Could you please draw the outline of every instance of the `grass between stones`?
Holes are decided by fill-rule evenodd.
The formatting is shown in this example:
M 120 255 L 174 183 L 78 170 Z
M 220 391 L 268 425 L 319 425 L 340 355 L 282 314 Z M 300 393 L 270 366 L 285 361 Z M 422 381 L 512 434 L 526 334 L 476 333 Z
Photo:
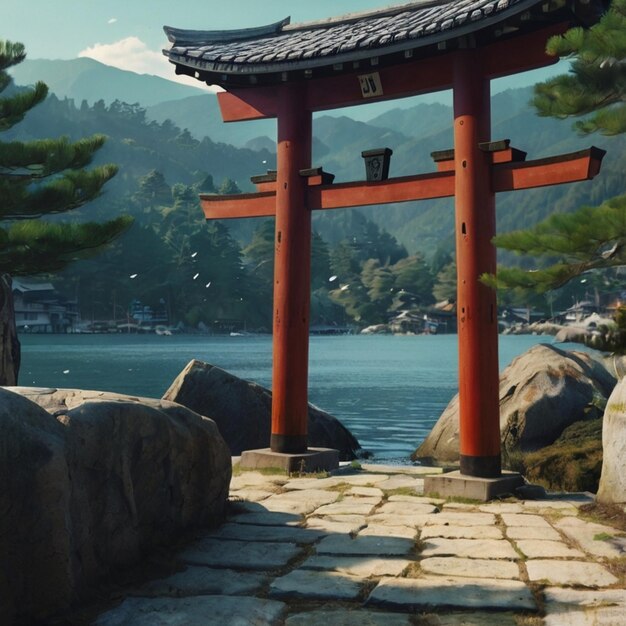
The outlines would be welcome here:
M 585 520 L 614 527 L 622 532 L 626 532 L 626 512 L 622 507 L 611 504 L 605 504 L 594 502 L 595 503 L 585 504 L 579 508 L 579 516 Z

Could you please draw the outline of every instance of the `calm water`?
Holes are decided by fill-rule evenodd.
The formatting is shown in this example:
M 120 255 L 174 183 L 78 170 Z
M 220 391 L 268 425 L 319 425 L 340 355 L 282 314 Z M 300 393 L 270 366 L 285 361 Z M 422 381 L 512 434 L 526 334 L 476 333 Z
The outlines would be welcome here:
M 425 437 L 457 389 L 457 335 L 407 337 L 369 336 L 312 337 L 310 345 L 310 369 L 309 400 L 339 418 L 357 437 L 364 448 L 373 452 L 378 460 L 406 458 Z M 221 367 L 234 374 L 267 386 L 271 385 L 271 336 L 231 337 L 129 335 L 22 335 L 22 362 L 20 385 L 96 389 L 159 398 L 190 359 L 196 358 Z M 500 364 L 503 368 L 516 356 L 538 342 L 552 342 L 552 337 L 505 336 L 500 338 Z

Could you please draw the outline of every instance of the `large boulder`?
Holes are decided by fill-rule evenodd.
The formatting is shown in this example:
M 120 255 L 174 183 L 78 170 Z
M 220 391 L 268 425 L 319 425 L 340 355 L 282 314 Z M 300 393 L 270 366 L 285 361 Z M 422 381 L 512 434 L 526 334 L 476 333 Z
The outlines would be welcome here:
M 234 456 L 245 450 L 266 448 L 270 445 L 271 423 L 271 392 L 258 384 L 241 379 L 215 366 L 193 359 L 183 370 L 164 394 L 163 399 L 176 402 L 214 420 Z M 308 442 L 310 446 L 339 449 L 340 460 L 353 460 L 361 449 L 357 440 L 336 418 L 309 404 L 308 425 Z
M 13 606 L 23 612 L 22 619 L 49 614 L 84 596 L 90 586 L 113 571 L 134 564 L 157 545 L 176 539 L 185 531 L 218 523 L 224 517 L 231 472 L 230 453 L 214 422 L 174 403 L 101 392 L 75 390 L 14 388 L 15 393 L 3 389 L 0 398 L 0 457 L 1 511 L 11 511 L 11 535 L 0 528 L 0 540 L 11 540 L 11 552 L 0 551 L 0 561 L 8 555 L 11 561 L 0 565 L 0 572 L 10 572 L 8 587 L 0 578 L 0 595 L 7 595 Z M 38 594 L 33 604 L 31 594 Z
M 613 391 L 608 401 L 604 416 L 603 433 L 603 461 L 600 482 L 597 497 L 598 501 L 605 503 L 626 504 L 626 378 L 622 378 Z
M 616 381 L 600 362 L 587 353 L 579 352 L 567 352 L 549 344 L 538 344 L 518 357 L 501 373 L 499 386 L 501 439 L 504 453 L 534 451 L 554 443 L 567 427 L 576 422 L 601 416 L 602 405 L 611 392 Z M 456 463 L 459 459 L 459 399 L 457 394 L 451 401 L 426 439 L 412 455 L 412 459 L 429 458 L 442 463 Z

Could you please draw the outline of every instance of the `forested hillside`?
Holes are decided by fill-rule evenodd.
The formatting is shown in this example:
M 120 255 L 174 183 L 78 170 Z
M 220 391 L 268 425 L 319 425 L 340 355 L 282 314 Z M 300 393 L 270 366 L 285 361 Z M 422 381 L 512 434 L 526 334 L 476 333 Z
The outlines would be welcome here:
M 5 139 L 66 135 L 73 138 L 101 132 L 109 137 L 97 160 L 119 164 L 119 175 L 106 186 L 106 192 L 79 215 L 79 219 L 107 219 L 124 213 L 136 217 L 135 227 L 109 251 L 94 260 L 78 264 L 65 272 L 61 284 L 68 295 L 78 295 L 85 318 L 102 319 L 121 318 L 133 299 L 168 313 L 171 321 L 194 326 L 245 322 L 250 329 L 271 327 L 273 233 L 271 220 L 236 220 L 206 225 L 197 202 L 197 192 L 230 193 L 253 190 L 249 177 L 275 167 L 274 121 L 237 136 L 238 147 L 203 134 L 207 128 L 234 129 L 248 124 L 224 125 L 219 119 L 214 96 L 204 95 L 154 105 L 148 113 L 142 106 L 115 100 L 78 101 L 51 96 L 12 131 L 4 134 Z M 405 309 L 423 310 L 436 300 L 454 295 L 453 234 L 453 201 L 443 200 L 355 210 L 338 210 L 315 214 L 313 323 L 378 323 Z M 364 124 L 343 116 L 319 115 L 314 122 L 314 163 L 337 175 L 337 181 L 364 179 L 361 150 L 385 146 L 393 148 L 392 177 L 435 170 L 430 152 L 452 147 L 451 108 L 443 105 L 419 105 L 408 109 L 392 110 Z M 595 204 L 622 191 L 626 160 L 625 139 L 598 137 L 592 141 L 608 151 L 601 176 L 592 182 L 501 195 L 498 200 L 499 231 L 528 226 L 555 211 L 571 211 L 586 203 Z M 493 97 L 493 139 L 508 138 L 532 158 L 576 150 L 592 142 L 575 136 L 568 123 L 537 117 L 527 104 L 530 90 L 514 90 Z M 172 119 L 149 119 L 158 108 L 172 112 Z

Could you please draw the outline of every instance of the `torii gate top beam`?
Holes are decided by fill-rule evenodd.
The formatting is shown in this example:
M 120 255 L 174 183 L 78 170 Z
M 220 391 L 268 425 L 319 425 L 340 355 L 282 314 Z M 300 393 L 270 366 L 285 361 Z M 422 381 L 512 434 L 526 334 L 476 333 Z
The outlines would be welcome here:
M 231 31 L 204 31 L 164 28 L 173 47 L 163 52 L 175 66 L 176 73 L 190 75 L 208 84 L 221 86 L 229 93 L 219 94 L 224 121 L 235 121 L 276 116 L 276 85 L 301 82 L 307 83 L 305 106 L 311 112 L 447 89 L 452 85 L 452 51 L 474 46 L 482 51 L 483 63 L 488 79 L 553 64 L 556 59 L 544 53 L 547 36 L 563 32 L 572 25 L 593 23 L 608 4 L 608 0 L 419 0 L 379 10 L 304 24 L 290 24 L 290 18 L 264 27 Z

